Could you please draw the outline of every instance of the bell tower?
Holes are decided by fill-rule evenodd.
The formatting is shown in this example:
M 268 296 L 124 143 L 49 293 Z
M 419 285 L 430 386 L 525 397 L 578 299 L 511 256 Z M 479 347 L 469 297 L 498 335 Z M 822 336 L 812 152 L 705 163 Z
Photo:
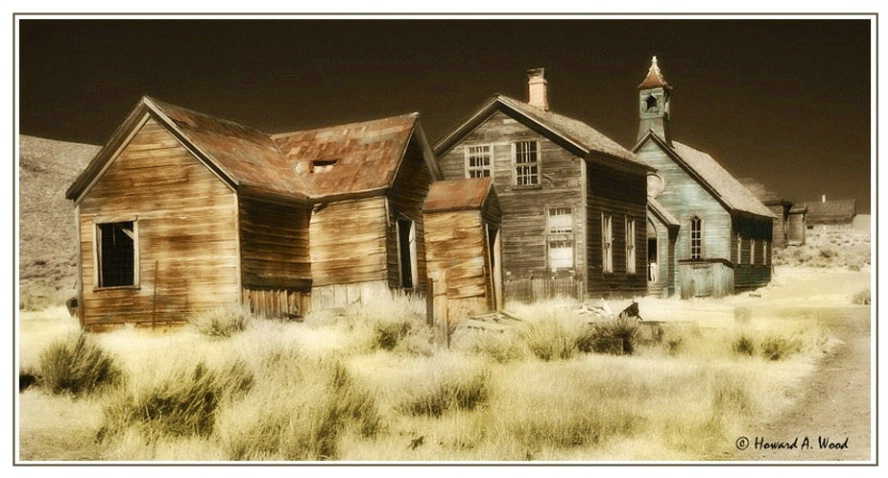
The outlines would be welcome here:
M 653 56 L 649 70 L 645 79 L 638 87 L 639 93 L 639 129 L 636 142 L 651 130 L 662 139 L 671 147 L 672 145 L 670 128 L 669 124 L 672 87 L 666 82 L 658 66 L 657 56 Z

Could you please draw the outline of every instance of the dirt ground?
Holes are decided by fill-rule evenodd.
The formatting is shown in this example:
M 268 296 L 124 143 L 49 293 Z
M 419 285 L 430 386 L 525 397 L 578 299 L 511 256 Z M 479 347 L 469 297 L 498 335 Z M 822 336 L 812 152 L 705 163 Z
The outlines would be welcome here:
M 851 303 L 849 296 L 867 287 L 869 272 L 817 271 L 798 269 L 785 269 L 774 285 L 762 291 L 761 298 L 739 297 L 734 300 L 750 305 L 755 313 L 763 314 L 772 308 L 796 311 L 799 315 L 822 321 L 839 342 L 819 361 L 816 372 L 802 387 L 802 396 L 793 408 L 775 421 L 751 428 L 745 435 L 738 437 L 733 450 L 726 451 L 725 459 L 786 462 L 803 461 L 874 461 L 871 412 L 872 352 L 871 309 L 864 306 L 840 306 Z M 762 299 L 760 305 L 749 299 Z

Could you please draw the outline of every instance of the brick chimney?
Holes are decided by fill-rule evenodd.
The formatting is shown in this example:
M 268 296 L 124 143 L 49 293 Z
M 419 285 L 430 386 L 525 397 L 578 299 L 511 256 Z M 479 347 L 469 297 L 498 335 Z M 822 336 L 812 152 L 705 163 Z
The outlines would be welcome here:
M 545 72 L 544 68 L 536 68 L 527 71 L 528 77 L 528 89 L 529 95 L 528 103 L 532 106 L 548 111 L 549 110 L 549 106 L 547 94 L 547 82 L 544 77 Z

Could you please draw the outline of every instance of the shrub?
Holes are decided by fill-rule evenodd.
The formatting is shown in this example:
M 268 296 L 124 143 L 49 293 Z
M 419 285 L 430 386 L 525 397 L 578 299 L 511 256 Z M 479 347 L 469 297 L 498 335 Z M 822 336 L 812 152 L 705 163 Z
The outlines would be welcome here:
M 189 324 L 202 334 L 212 337 L 230 337 L 236 333 L 244 331 L 252 319 L 252 316 L 245 310 L 239 307 L 221 307 L 192 315 L 188 320 Z
M 238 361 L 220 370 L 209 369 L 203 362 L 198 363 L 193 370 L 181 367 L 165 380 L 145 386 L 140 389 L 120 393 L 104 413 L 104 424 L 99 433 L 99 439 L 124 431 L 132 425 L 143 431 L 149 440 L 166 435 L 179 436 L 209 436 L 213 430 L 217 410 L 223 400 L 241 396 L 253 386 L 254 379 L 244 362 Z
M 476 354 L 487 356 L 500 363 L 506 363 L 521 360 L 527 357 L 528 351 L 523 342 L 515 337 L 515 334 L 510 331 L 504 333 L 500 333 L 487 331 L 477 331 L 467 338 L 467 349 Z
M 417 416 L 421 415 L 439 417 L 448 411 L 464 410 L 470 411 L 487 402 L 489 395 L 489 374 L 485 369 L 477 373 L 460 375 L 434 381 L 432 386 L 420 391 L 403 402 L 399 408 L 406 413 Z
M 560 359 L 567 359 L 573 357 L 577 351 L 577 330 L 556 319 L 548 318 L 527 325 L 519 333 L 520 339 L 524 341 L 532 354 L 545 361 Z
M 124 376 L 112 356 L 99 347 L 91 338 L 81 332 L 75 337 L 54 342 L 40 356 L 39 367 L 42 385 L 53 394 L 68 393 L 76 397 L 94 392 L 106 386 L 119 384 Z
M 404 321 L 394 321 L 392 322 L 377 322 L 374 326 L 374 332 L 373 347 L 378 349 L 389 350 L 393 350 L 403 338 L 405 338 L 411 331 L 411 323 Z
M 754 343 L 751 338 L 745 335 L 742 335 L 733 342 L 733 349 L 735 353 L 742 355 L 752 356 L 755 352 L 755 347 Z
M 852 303 L 858 305 L 871 305 L 871 291 L 868 287 L 867 289 L 859 292 L 854 295 L 852 299 Z
M 615 320 L 597 323 L 590 327 L 577 338 L 577 348 L 583 352 L 607 353 L 621 355 L 630 355 L 634 353 L 636 340 L 638 333 L 638 324 L 632 318 L 620 318 Z
M 762 341 L 761 348 L 762 357 L 771 361 L 775 361 L 787 358 L 794 354 L 801 352 L 802 344 L 800 340 L 796 338 L 789 339 L 782 337 L 769 337 Z
M 364 437 L 375 437 L 383 427 L 374 397 L 355 382 L 345 368 L 337 362 L 322 361 L 288 360 L 295 358 L 293 354 L 280 355 L 283 360 L 266 361 L 263 373 L 263 386 L 254 390 L 247 399 L 227 411 L 220 418 L 220 436 L 227 455 L 233 460 L 332 460 L 338 458 L 340 437 L 350 429 Z

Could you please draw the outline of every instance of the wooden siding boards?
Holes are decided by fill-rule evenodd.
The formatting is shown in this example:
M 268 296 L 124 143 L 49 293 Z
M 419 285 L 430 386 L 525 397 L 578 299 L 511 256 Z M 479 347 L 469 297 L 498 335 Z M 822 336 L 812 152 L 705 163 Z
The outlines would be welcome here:
M 135 134 L 82 198 L 77 209 L 79 216 L 82 298 L 80 311 L 82 323 L 87 328 L 120 323 L 151 323 L 182 322 L 193 312 L 222 305 L 238 303 L 239 269 L 235 221 L 237 206 L 236 194 L 156 122 L 150 119 Z M 119 222 L 133 220 L 138 222 L 138 287 L 98 288 L 96 283 L 94 237 L 97 222 Z
M 713 292 L 717 296 L 729 289 L 766 285 L 770 278 L 770 261 L 767 266 L 763 261 L 763 247 L 765 239 L 771 244 L 774 224 L 773 217 L 732 210 L 684 166 L 674 159 L 659 142 L 648 136 L 635 148 L 638 159 L 655 168 L 665 184 L 663 191 L 655 199 L 678 220 L 680 227 L 675 243 L 675 266 L 679 273 L 674 278 L 674 285 L 684 299 L 700 293 L 699 286 L 694 292 L 681 288 L 690 286 L 693 276 L 702 281 L 703 268 L 710 268 L 706 280 L 714 281 Z M 681 265 L 690 259 L 690 220 L 698 216 L 703 222 L 703 260 L 695 267 Z M 748 260 L 750 240 L 755 239 L 758 248 L 756 266 L 749 266 L 760 270 L 750 273 L 738 272 L 737 267 L 745 266 L 736 264 L 737 252 L 736 235 L 741 234 L 741 259 Z M 737 277 L 726 278 L 725 268 L 733 270 Z M 746 278 L 755 278 L 756 282 L 746 282 Z M 767 213 L 765 206 L 761 205 L 760 209 Z
M 585 231 L 581 220 L 577 221 L 577 212 L 583 208 L 581 158 L 501 111 L 493 115 L 439 159 L 439 164 L 446 180 L 466 177 L 464 146 L 486 144 L 492 147 L 494 185 L 502 212 L 503 267 L 506 280 L 547 275 L 547 244 L 546 233 L 547 209 L 559 207 L 571 208 L 574 214 L 575 254 L 575 272 L 581 279 L 584 274 L 586 258 L 585 249 Z M 513 144 L 520 141 L 538 141 L 540 145 L 540 184 L 536 186 L 515 186 L 514 181 L 512 152 Z

